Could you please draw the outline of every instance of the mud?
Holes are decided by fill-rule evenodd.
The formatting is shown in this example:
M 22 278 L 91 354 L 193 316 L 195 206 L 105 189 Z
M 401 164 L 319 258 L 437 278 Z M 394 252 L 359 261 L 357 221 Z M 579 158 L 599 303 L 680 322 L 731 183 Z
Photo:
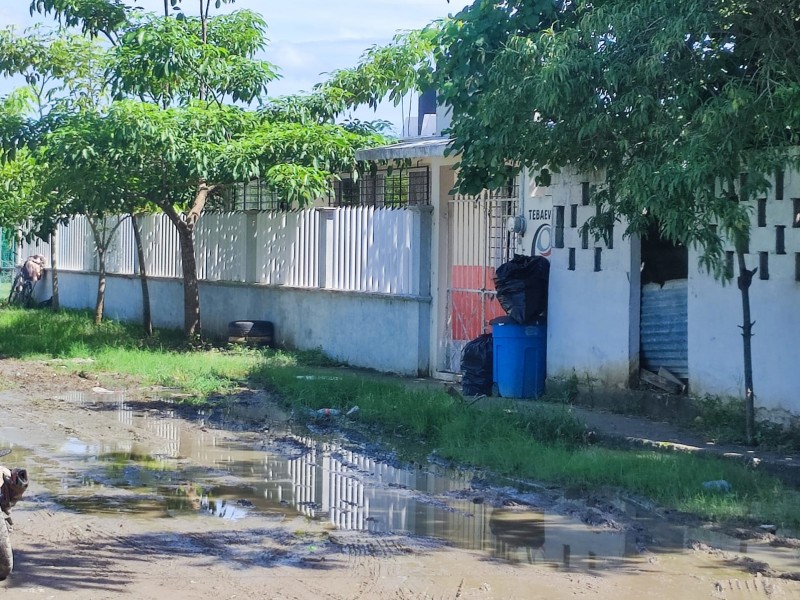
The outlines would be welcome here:
M 0 588 L 0 594 L 12 598 L 180 598 L 200 595 L 221 598 L 505 599 L 518 598 L 800 598 L 800 583 L 787 578 L 800 570 L 800 551 L 793 540 L 774 535 L 738 536 L 665 520 L 652 506 L 628 498 L 600 495 L 587 498 L 540 486 L 486 480 L 485 475 L 428 463 L 409 468 L 324 426 L 312 433 L 296 426 L 290 417 L 260 396 L 245 397 L 235 408 L 198 413 L 177 407 L 164 392 L 138 388 L 130 381 L 95 380 L 70 373 L 57 363 L 37 364 L 0 360 L 0 399 L 0 446 L 13 448 L 4 464 L 27 466 L 32 482 L 28 494 L 14 509 L 15 572 Z M 97 386 L 112 390 L 112 394 L 92 392 Z

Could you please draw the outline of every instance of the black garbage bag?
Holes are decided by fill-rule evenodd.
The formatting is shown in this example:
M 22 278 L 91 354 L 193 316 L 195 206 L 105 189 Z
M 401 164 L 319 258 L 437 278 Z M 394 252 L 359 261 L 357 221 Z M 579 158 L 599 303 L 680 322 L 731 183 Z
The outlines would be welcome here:
M 462 352 L 461 366 L 462 376 L 462 394 L 468 396 L 491 395 L 493 382 L 493 339 L 491 334 L 482 334 L 477 338 L 467 343 Z
M 549 271 L 550 265 L 546 258 L 539 256 L 533 256 L 515 255 L 513 259 L 500 266 L 496 271 L 494 280 L 497 293 L 497 298 L 502 307 L 513 320 L 520 324 L 532 324 L 542 319 L 547 310 Z

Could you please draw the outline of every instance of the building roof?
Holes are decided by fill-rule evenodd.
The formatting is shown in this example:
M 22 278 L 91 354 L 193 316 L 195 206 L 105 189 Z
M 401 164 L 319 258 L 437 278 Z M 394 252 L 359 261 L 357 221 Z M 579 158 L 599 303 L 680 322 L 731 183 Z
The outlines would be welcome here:
M 432 157 L 443 157 L 446 148 L 450 141 L 448 137 L 437 136 L 433 137 L 406 139 L 394 144 L 357 151 L 356 156 L 357 160 L 381 160 L 425 158 Z

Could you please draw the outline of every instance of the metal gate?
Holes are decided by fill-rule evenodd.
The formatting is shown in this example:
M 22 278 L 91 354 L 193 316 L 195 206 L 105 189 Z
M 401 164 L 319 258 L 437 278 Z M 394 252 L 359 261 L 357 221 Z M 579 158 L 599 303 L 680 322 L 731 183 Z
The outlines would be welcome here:
M 12 229 L 0 227 L 0 280 L 8 279 L 13 272 L 17 264 L 17 256 L 15 234 L 17 233 Z
M 652 283 L 642 286 L 640 337 L 640 361 L 643 368 L 655 372 L 663 367 L 679 378 L 688 379 L 688 283 L 686 279 L 668 281 L 662 284 Z
M 0 298 L 4 298 L 7 294 L 16 266 L 16 248 L 15 231 L 7 228 L 0 228 Z
M 449 214 L 447 291 L 445 329 L 443 333 L 443 355 L 440 359 L 440 370 L 444 372 L 459 373 L 461 353 L 465 344 L 481 334 L 489 331 L 489 323 L 493 318 L 506 315 L 496 299 L 494 276 L 496 268 L 514 256 L 514 234 L 508 233 L 506 225 L 508 218 L 517 215 L 517 185 L 510 185 L 501 191 L 486 191 L 478 197 L 455 196 L 448 203 Z

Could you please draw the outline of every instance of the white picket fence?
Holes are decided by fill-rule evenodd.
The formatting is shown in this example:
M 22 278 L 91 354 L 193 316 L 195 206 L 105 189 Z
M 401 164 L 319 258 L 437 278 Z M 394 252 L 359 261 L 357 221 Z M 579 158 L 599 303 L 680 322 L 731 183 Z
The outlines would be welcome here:
M 287 212 L 208 213 L 202 216 L 195 229 L 195 250 L 199 279 L 208 281 L 239 282 L 392 294 L 419 294 L 414 266 L 419 264 L 421 214 L 420 210 L 365 207 L 344 207 L 333 209 L 309 209 Z M 165 214 L 139 216 L 148 277 L 181 278 L 181 258 L 177 231 Z M 97 271 L 97 255 L 91 229 L 86 217 L 77 217 L 58 229 L 58 262 L 61 270 L 91 272 Z M 109 273 L 129 275 L 139 272 L 131 219 L 123 216 L 106 254 L 106 268 Z M 23 243 L 18 256 L 23 258 L 33 254 L 51 255 L 48 242 Z M 106 219 L 105 227 L 111 228 L 118 223 L 119 217 Z

